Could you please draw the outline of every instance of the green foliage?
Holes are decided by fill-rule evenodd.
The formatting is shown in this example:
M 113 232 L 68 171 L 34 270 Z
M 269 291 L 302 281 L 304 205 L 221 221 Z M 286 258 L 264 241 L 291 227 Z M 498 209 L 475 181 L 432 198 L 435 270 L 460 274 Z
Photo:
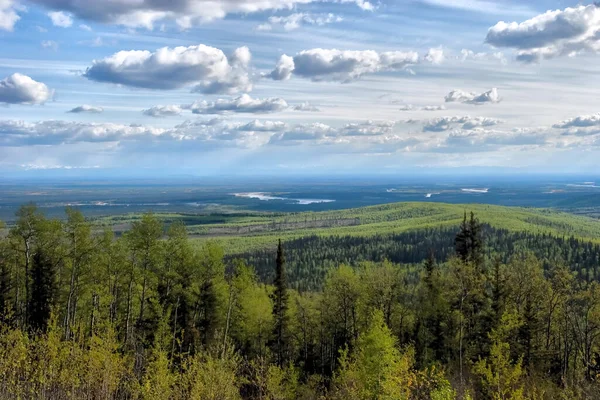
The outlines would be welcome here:
M 551 236 L 547 232 L 592 232 L 598 228 L 582 220 L 581 227 L 570 226 L 567 217 L 548 211 L 472 206 L 478 215 L 468 219 L 455 206 L 406 204 L 375 207 L 351 211 L 269 216 L 237 216 L 228 222 L 227 232 L 257 229 L 251 239 L 263 240 L 276 230 L 283 236 L 317 230 L 325 234 L 281 243 L 279 248 L 234 259 L 214 241 L 190 241 L 183 219 L 174 216 L 165 230 L 164 216 L 148 214 L 131 221 L 131 230 L 119 236 L 108 229 L 99 231 L 77 211 L 68 209 L 65 222 L 47 219 L 33 206 L 24 206 L 8 235 L 0 240 L 0 398 L 13 399 L 373 399 L 437 400 L 464 399 L 600 399 L 600 285 L 595 281 L 600 263 L 600 248 L 588 240 Z M 371 229 L 399 229 L 394 235 L 371 236 Z M 327 236 L 336 231 L 351 232 L 346 236 Z M 511 226 L 497 230 L 486 223 Z
M 473 368 L 473 372 L 481 377 L 483 389 L 493 400 L 519 400 L 524 399 L 522 378 L 524 373 L 522 367 L 522 357 L 515 361 L 511 361 L 510 350 L 510 346 L 507 342 L 509 335 L 513 334 L 522 324 L 522 322 L 517 314 L 509 313 L 505 313 L 502 318 L 499 328 L 490 333 L 492 344 L 489 357 L 478 361 Z

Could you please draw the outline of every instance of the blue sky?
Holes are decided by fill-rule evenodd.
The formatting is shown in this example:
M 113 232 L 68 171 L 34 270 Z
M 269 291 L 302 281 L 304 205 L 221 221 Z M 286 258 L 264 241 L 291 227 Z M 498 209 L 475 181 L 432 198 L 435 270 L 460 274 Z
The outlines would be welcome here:
M 318 1 L 306 0 L 96 0 L 0 0 L 0 170 L 5 177 L 39 171 L 104 171 L 109 174 L 268 175 L 418 173 L 427 170 L 474 169 L 488 168 L 514 172 L 597 173 L 600 153 L 600 55 L 600 9 L 588 1 L 420 0 L 385 1 L 347 0 Z

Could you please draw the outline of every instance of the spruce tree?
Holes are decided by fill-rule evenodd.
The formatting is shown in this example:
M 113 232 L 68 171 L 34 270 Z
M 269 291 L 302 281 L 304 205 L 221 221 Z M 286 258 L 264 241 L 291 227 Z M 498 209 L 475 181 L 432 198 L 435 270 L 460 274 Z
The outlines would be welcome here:
M 54 265 L 48 257 L 38 250 L 32 258 L 31 272 L 31 290 L 28 303 L 29 326 L 34 331 L 38 331 L 45 332 L 51 315 L 53 301 L 56 293 L 56 282 Z
M 5 259 L 0 259 L 0 321 L 6 322 L 9 312 L 10 306 L 12 302 L 12 298 L 11 293 L 13 285 L 9 267 Z
M 465 210 L 463 221 L 460 226 L 460 228 L 455 238 L 455 249 L 456 253 L 461 260 L 466 263 L 472 263 L 477 266 L 481 266 L 483 259 L 483 247 L 482 228 L 480 223 L 472 211 L 470 214 L 470 219 L 467 219 L 467 214 Z
M 455 250 L 457 255 L 463 262 L 467 262 L 468 259 L 470 235 L 469 226 L 467 219 L 467 214 L 465 210 L 463 220 L 460 226 L 459 231 L 456 236 L 455 241 Z
M 274 283 L 273 302 L 274 330 L 274 350 L 277 360 L 278 365 L 283 366 L 286 360 L 286 354 L 287 342 L 286 337 L 288 321 L 287 315 L 288 305 L 288 289 L 285 268 L 285 258 L 281 241 L 279 239 L 276 262 L 276 271 Z

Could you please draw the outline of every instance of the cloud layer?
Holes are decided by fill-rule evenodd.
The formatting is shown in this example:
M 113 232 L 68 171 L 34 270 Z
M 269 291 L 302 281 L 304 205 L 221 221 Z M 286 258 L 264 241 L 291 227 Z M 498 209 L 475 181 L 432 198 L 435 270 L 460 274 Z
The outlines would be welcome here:
M 297 29 L 304 25 L 314 25 L 321 26 L 333 23 L 340 22 L 344 19 L 331 13 L 327 14 L 294 13 L 284 17 L 278 16 L 272 16 L 268 18 L 268 23 L 262 24 L 257 27 L 258 30 L 263 31 L 269 31 L 278 28 L 288 31 L 296 30 Z
M 18 73 L 16 73 L 0 81 L 0 103 L 15 104 L 42 104 L 49 100 L 53 94 L 53 93 L 44 83 L 38 82 L 28 76 Z
M 292 9 L 297 5 L 315 2 L 315 0 L 193 0 L 138 0 L 134 1 L 128 0 L 95 1 L 81 0 L 31 0 L 32 2 L 57 10 L 70 13 L 80 18 L 99 22 L 115 24 L 131 27 L 143 27 L 151 30 L 157 22 L 168 20 L 174 20 L 181 28 L 189 28 L 197 24 L 223 18 L 231 14 L 245 14 L 264 11 L 287 9 Z M 375 6 L 364 0 L 336 0 L 337 3 L 353 3 L 364 10 L 372 10 Z
M 166 90 L 192 86 L 194 91 L 204 93 L 236 93 L 242 91 L 250 91 L 252 87 L 248 73 L 249 66 L 251 59 L 251 54 L 247 47 L 241 47 L 237 49 L 228 57 L 219 49 L 201 44 L 196 46 L 170 48 L 166 47 L 159 49 L 154 52 L 144 51 L 121 51 L 101 60 L 94 60 L 92 66 L 87 69 L 84 76 L 90 80 L 124 85 L 131 87 Z
M 282 111 L 288 108 L 287 102 L 280 98 L 275 98 L 255 99 L 246 94 L 233 99 L 219 99 L 213 102 L 209 102 L 205 101 L 197 102 L 187 107 L 195 114 L 216 114 L 239 113 L 270 113 Z

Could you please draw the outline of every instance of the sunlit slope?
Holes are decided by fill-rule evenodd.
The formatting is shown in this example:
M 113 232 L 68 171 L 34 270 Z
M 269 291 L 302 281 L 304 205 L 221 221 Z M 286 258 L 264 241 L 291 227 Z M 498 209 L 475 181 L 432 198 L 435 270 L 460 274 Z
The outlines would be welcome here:
M 235 221 L 218 224 L 189 224 L 190 232 L 200 240 L 215 240 L 222 243 L 228 252 L 237 252 L 260 247 L 273 245 L 278 238 L 285 240 L 310 235 L 372 235 L 394 233 L 411 230 L 457 225 L 461 222 L 465 212 L 473 211 L 481 221 L 494 227 L 511 231 L 525 231 L 535 233 L 543 233 L 559 236 L 571 236 L 595 242 L 600 242 L 600 220 L 544 209 L 519 208 L 476 204 L 461 205 L 438 203 L 395 203 L 384 205 L 328 212 L 286 214 L 282 216 L 268 216 L 239 218 Z

